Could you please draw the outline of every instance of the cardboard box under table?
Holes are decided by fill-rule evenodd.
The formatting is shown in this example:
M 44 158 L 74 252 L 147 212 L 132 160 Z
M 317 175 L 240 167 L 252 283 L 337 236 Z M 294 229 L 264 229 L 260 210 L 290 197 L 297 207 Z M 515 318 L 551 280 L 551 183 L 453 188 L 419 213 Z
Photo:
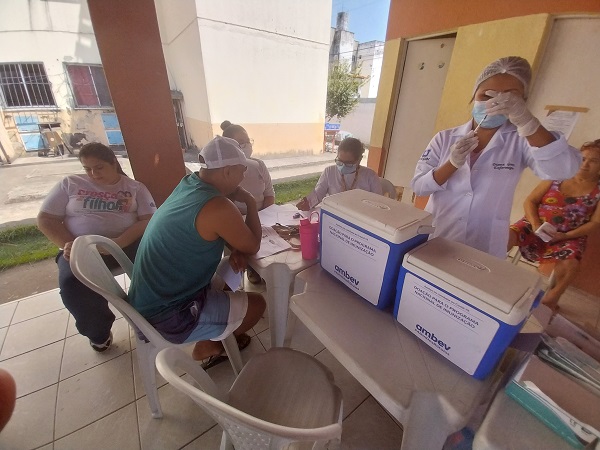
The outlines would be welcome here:
M 483 379 L 489 374 L 524 323 L 535 301 L 541 297 L 541 276 L 473 248 L 438 237 L 410 251 L 405 255 L 398 280 L 397 294 L 394 315 L 400 323 L 435 350 L 469 374 L 478 379 Z
M 321 211 L 321 266 L 355 292 L 379 308 L 385 308 L 393 304 L 395 296 L 396 282 L 404 253 L 427 240 L 428 234 L 433 231 L 431 214 L 413 207 L 371 192 L 356 189 L 326 197 L 323 201 Z

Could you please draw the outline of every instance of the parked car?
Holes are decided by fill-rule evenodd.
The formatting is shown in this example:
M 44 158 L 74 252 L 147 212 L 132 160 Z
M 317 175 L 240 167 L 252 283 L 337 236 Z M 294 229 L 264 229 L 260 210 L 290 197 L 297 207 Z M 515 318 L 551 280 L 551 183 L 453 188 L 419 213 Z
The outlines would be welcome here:
M 337 132 L 335 136 L 335 145 L 338 146 L 342 140 L 348 137 L 352 137 L 353 136 L 351 132 L 345 131 L 344 131 L 341 130 Z

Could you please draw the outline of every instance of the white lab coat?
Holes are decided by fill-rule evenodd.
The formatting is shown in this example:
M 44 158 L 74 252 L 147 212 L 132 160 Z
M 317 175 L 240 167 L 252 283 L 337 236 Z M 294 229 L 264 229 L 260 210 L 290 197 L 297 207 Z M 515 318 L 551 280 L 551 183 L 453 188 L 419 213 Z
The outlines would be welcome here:
M 438 132 L 419 159 L 411 186 L 416 195 L 430 195 L 426 210 L 433 214 L 434 236 L 439 236 L 465 244 L 504 259 L 508 240 L 510 214 L 514 193 L 522 171 L 527 167 L 531 168 L 537 176 L 543 179 L 569 179 L 576 173 L 581 163 L 580 152 L 568 145 L 564 136 L 555 133 L 557 140 L 541 148 L 531 147 L 525 138 L 519 137 L 514 125 L 507 121 L 495 134 L 471 168 L 468 161 L 441 186 L 433 179 L 433 171 L 449 159 L 451 145 L 471 130 L 471 121 L 461 126 Z

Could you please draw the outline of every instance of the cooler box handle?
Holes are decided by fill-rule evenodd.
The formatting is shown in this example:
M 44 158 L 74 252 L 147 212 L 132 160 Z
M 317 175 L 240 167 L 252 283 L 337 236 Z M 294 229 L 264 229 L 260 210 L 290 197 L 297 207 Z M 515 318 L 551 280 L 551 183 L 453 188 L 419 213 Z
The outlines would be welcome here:
M 427 225 L 420 225 L 417 230 L 417 234 L 431 234 L 435 231 L 435 227 Z

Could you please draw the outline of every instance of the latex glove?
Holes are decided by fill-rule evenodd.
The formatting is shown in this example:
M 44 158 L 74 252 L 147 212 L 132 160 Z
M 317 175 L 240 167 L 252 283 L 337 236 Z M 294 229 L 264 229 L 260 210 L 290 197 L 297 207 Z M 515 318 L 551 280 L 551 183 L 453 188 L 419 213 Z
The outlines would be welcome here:
M 500 93 L 489 89 L 485 94 L 491 97 L 486 103 L 486 113 L 490 115 L 506 115 L 509 119 L 517 128 L 518 133 L 522 137 L 530 136 L 536 132 L 540 125 L 539 120 L 531 114 L 527 107 L 524 99 L 520 96 L 511 92 L 506 92 Z
M 459 139 L 455 144 L 453 144 L 450 150 L 450 156 L 449 160 L 452 165 L 458 169 L 464 165 L 468 156 L 477 146 L 479 142 L 477 136 L 473 130 L 472 130 L 464 136 Z

